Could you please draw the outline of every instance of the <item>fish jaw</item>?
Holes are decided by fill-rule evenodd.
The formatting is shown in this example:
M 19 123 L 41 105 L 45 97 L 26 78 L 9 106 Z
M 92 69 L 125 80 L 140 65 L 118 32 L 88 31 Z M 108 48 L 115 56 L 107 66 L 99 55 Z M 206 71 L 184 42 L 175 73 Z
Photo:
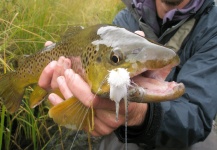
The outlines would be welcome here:
M 165 68 L 154 70 L 149 70 L 139 75 L 132 78 L 131 80 L 133 84 L 130 88 L 128 92 L 128 100 L 132 102 L 146 103 L 153 102 L 160 102 L 165 101 L 174 100 L 180 97 L 184 94 L 185 90 L 185 87 L 183 83 L 178 83 L 173 81 L 169 82 L 165 81 L 166 76 L 170 73 L 171 69 L 170 67 L 165 67 Z
M 118 68 L 122 68 L 126 69 L 129 73 L 131 78 L 139 75 L 145 72 L 152 71 L 162 70 L 161 76 L 157 76 L 163 81 L 170 71 L 167 71 L 165 74 L 164 68 L 169 68 L 169 70 L 178 65 L 180 61 L 176 53 L 172 50 L 159 44 L 153 43 L 146 39 L 140 36 L 126 30 L 126 29 L 113 26 L 105 26 L 99 28 L 97 32 L 100 38 L 91 43 L 96 46 L 96 48 L 99 54 L 102 48 L 107 49 L 107 51 L 103 51 L 102 59 L 100 59 L 105 61 L 99 64 L 95 63 L 95 64 L 90 70 L 89 74 L 94 74 L 92 78 L 89 78 L 91 85 L 92 92 L 102 96 L 108 97 L 110 88 L 108 82 L 105 81 L 108 76 L 110 71 Z M 162 96 L 162 99 L 160 96 L 160 101 L 166 100 L 168 100 L 167 96 Z M 170 99 L 175 98 L 175 95 L 171 94 Z M 184 89 L 184 86 L 181 86 L 181 89 Z M 134 98 L 136 94 L 134 95 L 131 93 Z M 97 81 L 95 80 L 97 76 Z M 147 97 L 149 95 L 145 94 Z M 152 100 L 155 101 L 155 99 Z

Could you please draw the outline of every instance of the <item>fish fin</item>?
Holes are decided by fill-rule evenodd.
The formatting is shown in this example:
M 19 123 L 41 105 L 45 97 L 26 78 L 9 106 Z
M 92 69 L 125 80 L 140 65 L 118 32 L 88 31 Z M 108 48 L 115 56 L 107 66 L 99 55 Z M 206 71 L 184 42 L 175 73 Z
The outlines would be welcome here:
M 31 55 L 21 55 L 23 56 L 19 56 L 17 59 L 18 63 L 18 67 L 24 65 L 22 64 L 26 63 L 26 59 Z
M 64 33 L 62 37 L 60 38 L 63 40 L 70 38 L 74 36 L 80 32 L 80 31 L 84 29 L 84 27 L 80 26 L 69 26 L 65 32 Z
M 29 101 L 30 107 L 33 108 L 40 104 L 45 98 L 47 95 L 48 94 L 47 91 L 40 87 L 41 86 L 36 85 L 34 88 L 34 91 L 30 94 Z
M 80 130 L 88 126 L 90 131 L 93 130 L 94 122 L 93 120 L 94 114 L 93 108 L 88 108 L 81 103 L 76 97 L 72 97 L 53 107 L 49 110 L 49 116 L 58 124 L 66 127 L 72 129 L 76 130 Z
M 10 72 L 8 73 L 3 75 L 0 79 L 0 98 L 3 102 L 7 109 L 10 113 L 15 113 L 13 112 L 17 111 L 20 106 L 23 96 L 25 88 L 26 87 L 22 86 L 24 85 L 19 83 L 17 78 L 16 77 L 16 73 L 14 72 Z

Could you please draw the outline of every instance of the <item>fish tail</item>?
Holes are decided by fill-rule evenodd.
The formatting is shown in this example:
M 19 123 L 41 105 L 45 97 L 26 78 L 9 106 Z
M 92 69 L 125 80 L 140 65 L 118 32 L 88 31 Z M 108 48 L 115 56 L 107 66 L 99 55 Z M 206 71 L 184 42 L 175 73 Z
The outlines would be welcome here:
M 3 103 L 6 107 L 9 112 L 9 113 L 13 113 L 18 110 L 19 107 L 21 103 L 24 92 L 24 88 L 23 84 L 19 84 L 19 80 L 16 76 L 16 72 L 12 72 L 5 74 L 0 77 L 0 98 L 3 102 Z
M 93 120 L 94 114 L 93 107 L 89 108 L 83 105 L 76 97 L 72 97 L 57 105 L 53 107 L 49 110 L 49 116 L 58 124 L 66 127 L 72 129 L 76 130 L 80 130 L 84 128 L 84 127 L 88 127 L 90 132 L 92 129 L 93 131 L 93 124 L 94 126 Z

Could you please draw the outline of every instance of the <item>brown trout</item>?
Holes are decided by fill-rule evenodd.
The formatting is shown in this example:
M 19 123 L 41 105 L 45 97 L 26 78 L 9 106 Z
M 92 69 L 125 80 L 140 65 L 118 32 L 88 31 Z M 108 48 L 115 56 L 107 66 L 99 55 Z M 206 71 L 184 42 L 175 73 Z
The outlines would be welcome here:
M 154 80 L 156 76 L 149 72 L 156 72 L 165 68 L 170 70 L 173 67 L 179 64 L 179 58 L 174 51 L 161 45 L 155 44 L 140 36 L 126 30 L 127 29 L 109 25 L 96 25 L 83 29 L 77 28 L 75 32 L 68 32 L 59 43 L 58 43 L 51 49 L 41 51 L 35 54 L 29 56 L 23 60 L 21 65 L 19 65 L 16 71 L 5 74 L 0 78 L 0 97 L 9 112 L 14 113 L 20 106 L 24 93 L 24 91 L 27 86 L 36 85 L 36 89 L 30 97 L 30 106 L 33 107 L 39 104 L 47 92 L 39 87 L 37 83 L 40 75 L 45 66 L 50 62 L 54 60 L 58 60 L 59 56 L 64 56 L 72 60 L 72 69 L 82 77 L 89 85 L 93 93 L 99 96 L 109 98 L 109 91 L 110 89 L 106 79 L 108 77 L 109 71 L 119 68 L 124 68 L 129 72 L 130 78 L 140 74 L 152 74 L 150 78 Z M 81 128 L 88 125 L 90 127 L 93 119 L 92 110 L 85 107 L 76 97 L 73 97 L 50 109 L 49 114 L 58 124 L 70 127 Z M 133 86 L 129 95 L 129 100 L 141 102 L 151 102 L 172 100 L 181 96 L 184 92 L 184 87 L 182 83 L 178 83 L 172 82 L 168 88 L 163 94 L 153 94 L 154 92 L 141 92 L 141 88 L 136 88 L 140 86 Z M 158 82 L 161 82 L 159 78 Z

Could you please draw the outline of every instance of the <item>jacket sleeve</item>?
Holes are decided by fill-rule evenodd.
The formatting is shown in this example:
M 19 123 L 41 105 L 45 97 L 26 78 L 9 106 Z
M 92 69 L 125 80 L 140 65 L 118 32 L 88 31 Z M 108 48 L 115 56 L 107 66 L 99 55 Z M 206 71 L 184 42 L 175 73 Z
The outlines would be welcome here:
M 212 125 L 213 120 L 217 112 L 217 45 L 217 37 L 212 29 L 208 31 L 201 29 L 195 37 L 185 47 L 185 49 L 181 50 L 180 56 L 182 64 L 178 67 L 168 76 L 168 80 L 175 80 L 184 83 L 186 90 L 185 94 L 177 100 L 166 102 L 161 103 L 162 108 L 163 112 L 163 118 L 162 122 L 161 127 L 158 133 L 156 142 L 157 146 L 182 147 L 186 147 L 200 141 L 203 141 L 211 131 Z M 174 72 L 178 72 L 177 74 Z
M 217 112 L 217 42 L 217 25 L 213 25 L 213 21 L 207 20 L 203 20 L 202 27 L 195 29 L 191 37 L 183 49 L 179 51 L 181 61 L 180 65 L 172 70 L 167 79 L 169 81 L 175 81 L 184 83 L 186 90 L 184 95 L 176 100 L 159 103 L 161 107 L 161 122 L 154 119 L 152 114 L 156 114 L 156 110 L 151 110 L 149 115 L 146 119 L 143 128 L 139 127 L 140 131 L 131 128 L 128 137 L 132 137 L 131 135 L 134 135 L 131 142 L 138 143 L 142 142 L 148 145 L 154 141 L 155 141 L 155 146 L 160 147 L 172 147 L 174 148 L 187 147 L 197 142 L 202 141 L 207 137 L 211 130 L 213 120 Z M 147 124 L 153 124 L 157 127 L 159 123 L 161 128 L 155 128 L 156 132 L 152 132 L 152 135 L 150 139 L 145 138 L 146 134 L 140 134 L 143 133 L 150 133 Z M 116 130 L 116 134 L 120 140 L 123 138 L 123 133 L 120 128 Z M 134 133 L 138 131 L 138 134 Z
M 183 96 L 173 101 L 168 101 L 166 102 L 149 104 L 149 112 L 142 126 L 136 127 L 130 127 L 128 131 L 128 142 L 132 142 L 141 145 L 142 143 L 146 146 L 167 147 L 179 148 L 183 147 L 187 147 L 197 142 L 202 141 L 207 137 L 211 130 L 213 120 L 217 112 L 217 42 L 217 36 L 209 40 L 205 39 L 200 40 L 196 37 L 189 45 L 186 45 L 187 49 L 184 49 L 180 55 L 182 60 L 182 64 L 174 69 L 170 74 L 166 80 L 181 82 L 185 84 L 186 91 Z M 120 141 L 124 141 L 124 128 L 120 127 L 115 132 Z M 194 54 L 189 53 L 190 49 L 195 50 Z

